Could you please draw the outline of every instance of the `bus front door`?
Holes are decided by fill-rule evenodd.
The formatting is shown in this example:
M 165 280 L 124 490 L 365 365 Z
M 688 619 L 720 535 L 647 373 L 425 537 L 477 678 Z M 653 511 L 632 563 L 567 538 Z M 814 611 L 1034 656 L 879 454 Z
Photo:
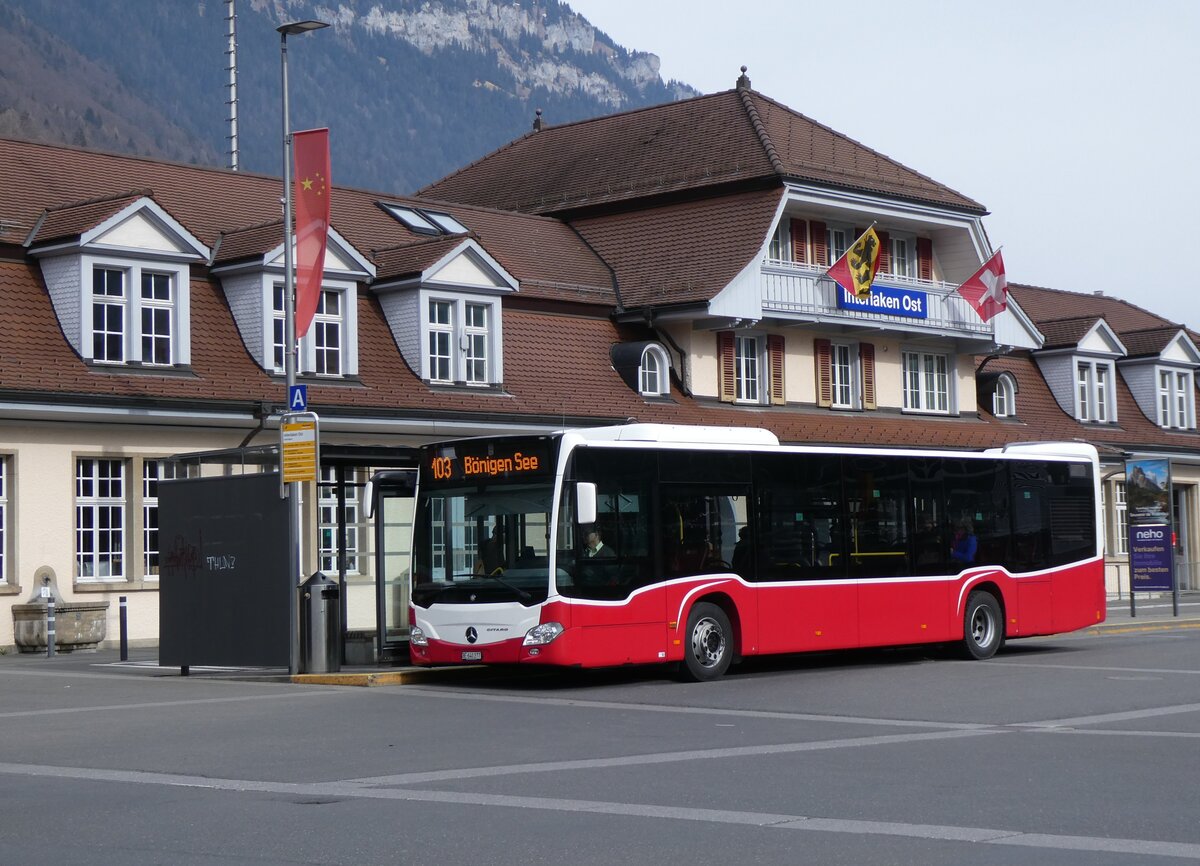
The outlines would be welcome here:
M 370 480 L 367 498 L 370 503 L 374 524 L 375 567 L 377 611 L 377 642 L 381 659 L 390 659 L 405 653 L 410 628 L 409 615 L 409 573 L 416 474 L 415 470 L 389 470 L 375 473 Z

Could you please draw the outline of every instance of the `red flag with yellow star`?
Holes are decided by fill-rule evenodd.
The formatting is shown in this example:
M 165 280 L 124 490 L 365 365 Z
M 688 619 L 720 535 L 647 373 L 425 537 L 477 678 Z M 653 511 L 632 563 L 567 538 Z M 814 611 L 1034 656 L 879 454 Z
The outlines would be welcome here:
M 330 213 L 330 157 L 328 128 L 323 128 L 293 133 L 295 176 L 294 198 L 295 202 L 296 298 L 296 338 L 304 337 L 311 324 L 320 299 Z

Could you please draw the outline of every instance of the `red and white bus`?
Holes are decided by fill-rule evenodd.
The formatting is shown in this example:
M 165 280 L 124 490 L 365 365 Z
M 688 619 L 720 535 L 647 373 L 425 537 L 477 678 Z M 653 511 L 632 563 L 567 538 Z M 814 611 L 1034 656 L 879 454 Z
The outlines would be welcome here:
M 413 538 L 410 653 L 417 665 L 509 663 L 593 667 L 660 662 L 678 664 L 686 677 L 716 679 L 740 658 L 767 654 L 957 641 L 969 657 L 984 659 L 996 653 L 1005 639 L 1071 631 L 1103 621 L 1105 613 L 1098 468 L 1096 449 L 1078 443 L 1030 443 L 983 451 L 780 445 L 768 430 L 634 424 L 543 435 L 464 439 L 422 448 Z

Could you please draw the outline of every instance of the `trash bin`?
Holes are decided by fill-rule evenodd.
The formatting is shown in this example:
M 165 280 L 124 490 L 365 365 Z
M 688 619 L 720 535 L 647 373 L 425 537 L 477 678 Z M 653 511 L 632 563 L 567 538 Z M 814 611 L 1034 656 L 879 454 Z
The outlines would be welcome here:
M 329 673 L 339 671 L 341 666 L 341 612 L 339 583 L 317 571 L 300 585 L 300 664 L 302 673 Z

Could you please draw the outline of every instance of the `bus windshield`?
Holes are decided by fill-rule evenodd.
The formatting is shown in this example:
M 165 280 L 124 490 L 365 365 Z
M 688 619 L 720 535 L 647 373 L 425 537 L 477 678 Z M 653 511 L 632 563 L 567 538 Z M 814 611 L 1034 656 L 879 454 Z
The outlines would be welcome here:
M 529 607 L 547 600 L 549 586 L 551 510 L 554 491 L 552 449 L 543 437 L 514 445 L 508 441 L 500 452 L 484 439 L 427 449 L 422 465 L 414 528 L 412 603 L 423 608 L 435 604 L 476 604 L 514 601 Z

